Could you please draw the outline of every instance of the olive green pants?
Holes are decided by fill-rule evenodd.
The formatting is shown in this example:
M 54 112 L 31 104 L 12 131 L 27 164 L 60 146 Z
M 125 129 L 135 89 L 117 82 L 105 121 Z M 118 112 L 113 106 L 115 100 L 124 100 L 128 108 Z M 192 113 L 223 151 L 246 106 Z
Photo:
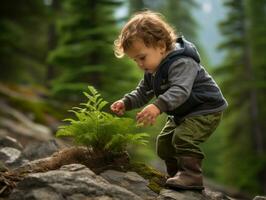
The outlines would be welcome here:
M 200 150 L 199 144 L 204 143 L 215 130 L 219 124 L 222 117 L 222 112 L 216 112 L 218 113 L 204 115 L 194 116 L 184 118 L 184 119 L 181 123 L 177 125 L 172 117 L 168 117 L 166 124 L 157 138 L 157 153 L 160 158 L 164 160 L 170 160 L 168 159 L 178 158 L 181 156 L 191 156 L 200 158 L 204 159 L 204 153 Z

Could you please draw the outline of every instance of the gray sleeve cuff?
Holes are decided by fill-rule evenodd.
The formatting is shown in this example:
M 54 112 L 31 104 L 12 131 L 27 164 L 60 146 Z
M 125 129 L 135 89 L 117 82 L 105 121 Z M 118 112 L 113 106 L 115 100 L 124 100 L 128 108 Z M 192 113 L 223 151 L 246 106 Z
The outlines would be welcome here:
M 161 112 L 162 113 L 168 110 L 167 108 L 167 104 L 161 99 L 160 98 L 156 99 L 153 103 L 154 105 L 158 107 Z
M 125 106 L 125 110 L 127 110 L 127 111 L 132 109 L 132 105 L 130 99 L 126 97 L 123 97 L 122 100 L 124 102 Z

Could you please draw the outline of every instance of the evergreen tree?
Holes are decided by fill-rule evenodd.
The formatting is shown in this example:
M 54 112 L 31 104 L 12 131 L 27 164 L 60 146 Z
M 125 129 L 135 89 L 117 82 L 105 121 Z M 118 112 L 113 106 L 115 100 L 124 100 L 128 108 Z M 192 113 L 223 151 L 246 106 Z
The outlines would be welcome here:
M 31 0 L 26 2 L 21 0 L 16 1 L 13 0 L 9 1 L 1 2 L 0 13 L 0 41 L 1 45 L 0 52 L 0 65 L 1 69 L 0 78 L 1 80 L 17 82 L 33 82 L 43 80 L 42 73 L 45 69 L 44 63 L 45 53 L 45 38 L 43 34 L 44 32 L 45 16 L 47 16 L 46 8 L 42 0 Z
M 185 35 L 188 39 L 194 42 L 196 42 L 197 32 L 198 27 L 197 23 L 193 17 L 192 14 L 192 10 L 197 7 L 197 4 L 193 1 L 195 0 L 183 1 L 169 0 L 164 2 L 165 6 L 161 7 L 161 11 L 165 16 L 170 23 L 174 26 L 177 31 L 178 32 Z
M 226 36 L 226 40 L 221 44 L 220 49 L 227 49 L 227 55 L 224 64 L 216 71 L 223 80 L 222 89 L 229 102 L 229 108 L 225 116 L 224 149 L 222 156 L 222 169 L 219 176 L 227 183 L 239 186 L 241 189 L 252 192 L 258 192 L 260 188 L 258 178 L 258 173 L 262 170 L 263 164 L 262 156 L 265 151 L 262 138 L 262 117 L 260 120 L 260 113 L 257 88 L 259 83 L 265 82 L 257 74 L 258 65 L 254 63 L 256 59 L 252 53 L 256 48 L 253 44 L 251 36 L 258 27 L 253 22 L 247 12 L 249 6 L 245 0 L 237 1 L 231 0 L 227 0 L 223 3 L 228 9 L 227 19 L 220 24 L 221 31 Z
M 53 89 L 55 96 L 63 98 L 70 98 L 73 100 L 77 100 L 83 94 L 80 92 L 86 88 L 88 84 L 92 85 L 101 90 L 102 94 L 115 98 L 117 94 L 121 94 L 125 89 L 129 87 L 129 82 L 132 77 L 131 66 L 127 63 L 118 62 L 113 53 L 113 42 L 118 34 L 118 29 L 116 25 L 116 20 L 114 16 L 114 12 L 117 7 L 121 5 L 121 2 L 113 0 L 108 1 L 104 0 L 95 1 L 91 0 L 82 0 L 78 1 L 72 0 L 65 0 L 62 5 L 63 14 L 58 22 L 58 44 L 55 50 L 50 53 L 49 58 L 50 63 L 61 68 L 60 74 L 53 84 Z
M 165 16 L 167 20 L 177 31 L 178 32 L 183 34 L 187 36 L 186 37 L 195 42 L 196 40 L 196 31 L 198 27 L 198 26 L 195 20 L 192 15 L 192 9 L 197 7 L 197 5 L 194 0 L 183 1 L 169 0 L 165 1 L 151 0 L 136 0 L 138 1 L 131 0 L 129 6 L 130 14 L 139 11 L 146 9 L 150 9 L 161 13 Z
M 193 16 L 193 9 L 198 9 L 199 7 L 195 0 L 181 1 L 171 0 L 167 0 L 169 1 L 165 1 L 160 5 L 158 6 L 158 10 L 162 13 L 163 13 L 167 20 L 175 29 L 178 35 L 184 35 L 186 39 L 187 39 L 195 44 L 200 53 L 201 57 L 201 62 L 208 70 L 212 70 L 210 67 L 210 63 L 205 51 L 198 39 L 198 31 L 200 28 L 197 22 Z
M 130 0 L 129 3 L 130 1 L 129 9 L 129 13 L 130 15 L 138 11 L 140 11 L 144 9 L 145 7 L 144 1 L 142 0 Z
M 265 12 L 266 2 L 262 0 L 259 0 L 255 2 L 250 0 L 246 0 L 246 10 L 249 20 L 247 24 L 248 34 L 248 40 L 250 44 L 250 63 L 252 67 L 249 72 L 251 77 L 250 78 L 252 90 L 250 93 L 249 98 L 251 103 L 250 108 L 250 113 L 252 120 L 253 144 L 257 155 L 259 156 L 261 165 L 258 170 L 257 177 L 262 188 L 264 193 L 266 193 L 266 163 L 265 165 L 266 158 L 265 154 L 266 150 L 266 139 L 265 132 L 266 126 L 265 122 L 266 116 L 266 108 L 265 104 L 266 100 L 266 62 L 264 58 L 266 54 L 265 46 L 266 44 L 266 27 L 262 25 L 266 23 L 266 14 Z
M 57 19 L 60 14 L 61 8 L 60 10 L 61 5 L 61 1 L 57 0 L 53 0 L 48 6 L 49 6 L 49 10 L 48 8 L 50 19 L 49 17 L 49 22 L 47 28 L 47 54 L 49 54 L 49 52 L 55 49 L 57 44 L 58 36 L 57 38 L 56 27 L 56 23 Z M 45 82 L 48 87 L 50 87 L 51 81 L 52 80 L 55 78 L 56 74 L 56 68 L 53 64 L 49 63 L 47 63 L 47 68 L 45 76 Z

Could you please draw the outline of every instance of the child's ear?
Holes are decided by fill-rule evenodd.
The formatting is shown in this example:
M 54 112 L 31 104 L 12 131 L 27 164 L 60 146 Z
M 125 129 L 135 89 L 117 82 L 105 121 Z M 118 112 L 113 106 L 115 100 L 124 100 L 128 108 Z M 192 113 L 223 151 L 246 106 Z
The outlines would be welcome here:
M 163 40 L 159 40 L 158 42 L 158 46 L 160 49 L 160 50 L 164 52 L 165 50 L 166 52 L 166 45 L 164 41 Z

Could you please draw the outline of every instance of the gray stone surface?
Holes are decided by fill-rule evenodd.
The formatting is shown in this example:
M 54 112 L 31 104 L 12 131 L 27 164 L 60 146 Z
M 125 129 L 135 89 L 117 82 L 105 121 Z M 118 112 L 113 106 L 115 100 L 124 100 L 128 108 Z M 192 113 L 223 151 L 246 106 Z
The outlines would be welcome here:
M 155 193 L 148 188 L 148 181 L 143 178 L 135 172 L 121 172 L 113 170 L 108 170 L 102 173 L 98 176 L 84 165 L 76 164 L 62 166 L 60 169 L 41 173 L 34 173 L 30 174 L 23 180 L 19 182 L 16 188 L 12 192 L 8 199 L 13 200 L 97 200 L 149 200 L 153 199 L 162 200 L 235 200 L 218 191 L 225 191 L 223 190 L 205 188 L 203 192 L 179 190 L 162 189 L 159 195 Z M 49 155 L 58 150 L 58 146 L 56 142 L 52 140 L 41 143 L 36 143 L 27 147 L 27 149 L 22 152 L 19 144 L 11 138 L 5 137 L 7 138 L 0 137 L 0 171 L 4 171 L 7 170 L 6 166 L 10 167 L 19 166 L 27 161 L 24 156 L 25 154 L 30 159 L 41 158 Z M 266 196 L 257 196 L 252 200 L 266 200 Z M 5 141 L 7 141 L 5 146 Z
M 0 140 L 0 148 L 7 147 L 16 148 L 14 149 L 22 150 L 23 148 L 23 146 L 15 139 L 8 136 L 4 136 L 3 138 L 1 135 Z
M 125 188 L 130 191 L 147 200 L 151 199 L 155 199 L 158 195 L 152 191 L 147 187 L 149 182 L 135 172 L 126 172 L 126 173 L 113 170 L 108 170 L 100 174 L 103 178 L 109 181 L 110 183 L 118 185 Z
M 169 189 L 165 189 L 161 190 L 160 194 L 157 198 L 157 200 L 233 200 L 233 198 L 230 198 L 223 194 L 219 192 L 215 192 L 210 190 L 207 188 L 205 188 L 202 192 L 194 191 L 179 190 L 177 191 Z
M 27 145 L 23 151 L 24 156 L 28 159 L 31 160 L 33 160 L 43 158 L 51 155 L 55 152 L 59 150 L 59 146 L 55 140 L 48 140 L 50 141 L 42 142 L 35 142 L 28 145 Z
M 266 200 L 266 196 L 258 196 L 254 197 L 254 199 L 252 200 Z
M 162 189 L 159 196 L 158 195 L 157 200 L 206 200 L 206 199 L 200 192 L 186 191 L 176 191 L 168 189 Z
M 17 188 L 12 192 L 10 196 L 10 200 L 44 200 L 48 199 L 59 200 L 63 199 L 72 200 L 84 200 L 84 196 L 86 197 L 85 199 L 95 199 L 108 200 L 108 198 L 119 200 L 138 200 L 143 199 L 138 196 L 124 188 L 111 184 L 106 180 L 100 176 L 95 175 L 91 170 L 82 165 L 76 164 L 67 165 L 59 169 L 43 173 L 35 173 L 30 175 L 18 184 Z
M 228 197 L 224 194 L 220 192 L 215 191 L 217 192 L 212 191 L 208 188 L 205 187 L 205 189 L 202 193 L 203 195 L 206 199 L 215 200 L 233 200 L 233 199 Z
M 0 148 L 0 160 L 3 164 L 9 168 L 14 168 L 24 164 L 27 162 L 26 158 L 25 160 L 20 150 L 16 149 L 17 148 L 7 147 L 2 147 L 4 148 Z

